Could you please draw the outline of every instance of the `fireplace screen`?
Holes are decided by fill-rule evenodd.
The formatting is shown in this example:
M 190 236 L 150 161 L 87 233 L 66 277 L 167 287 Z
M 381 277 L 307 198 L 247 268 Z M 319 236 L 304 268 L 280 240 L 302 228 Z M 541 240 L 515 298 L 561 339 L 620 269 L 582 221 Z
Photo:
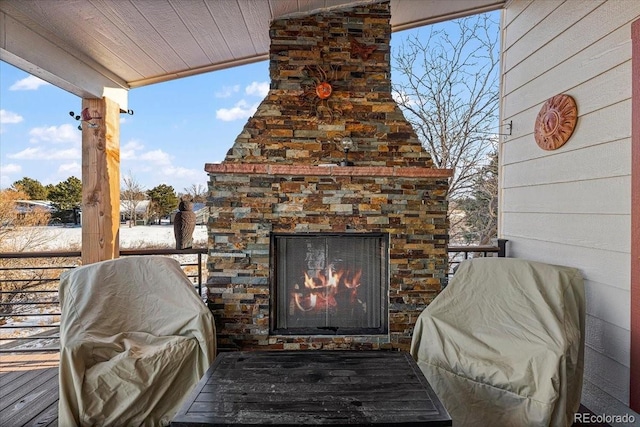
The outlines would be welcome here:
M 387 296 L 388 280 L 387 270 L 388 238 L 383 234 L 300 234 L 296 235 L 273 234 L 271 243 L 272 287 L 271 332 L 278 334 L 313 334 L 352 335 L 387 333 Z

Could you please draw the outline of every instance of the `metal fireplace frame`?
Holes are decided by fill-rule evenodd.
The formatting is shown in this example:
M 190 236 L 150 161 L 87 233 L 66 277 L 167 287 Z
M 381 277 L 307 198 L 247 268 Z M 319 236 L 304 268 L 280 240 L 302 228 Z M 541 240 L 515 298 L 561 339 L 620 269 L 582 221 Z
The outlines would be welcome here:
M 269 271 L 270 281 L 270 311 L 269 334 L 274 335 L 302 335 L 306 336 L 313 335 L 346 336 L 381 335 L 387 335 L 389 331 L 389 296 L 390 280 L 389 273 L 390 267 L 389 234 L 377 232 L 352 232 L 338 233 L 334 232 L 290 233 L 271 232 L 270 237 Z M 277 257 L 279 253 L 279 240 L 294 237 L 308 238 L 321 237 L 342 237 L 347 238 L 362 237 L 379 238 L 380 248 L 385 253 L 380 263 L 380 281 L 383 288 L 380 293 L 380 324 L 376 327 L 291 327 L 283 328 L 277 326 L 278 314 L 278 299 L 280 290 L 278 284 Z

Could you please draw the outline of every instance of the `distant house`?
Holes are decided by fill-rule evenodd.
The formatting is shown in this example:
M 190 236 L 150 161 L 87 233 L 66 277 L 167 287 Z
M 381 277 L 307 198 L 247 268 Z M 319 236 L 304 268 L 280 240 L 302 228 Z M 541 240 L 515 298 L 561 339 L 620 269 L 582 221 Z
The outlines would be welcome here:
M 146 225 L 148 221 L 150 212 L 151 200 L 142 200 L 134 202 L 128 201 L 120 201 L 120 216 L 121 224 L 129 220 L 132 212 L 132 207 L 135 211 L 135 218 L 136 224 L 141 221 L 143 225 Z
M 39 209 L 52 213 L 55 209 L 50 201 L 42 200 L 18 200 L 15 205 L 18 212 L 18 214 L 24 214 L 32 212 Z
M 208 221 L 209 217 L 209 211 L 205 203 L 193 203 L 193 210 L 196 215 L 196 225 L 206 225 Z M 178 212 L 178 209 L 176 209 L 170 214 L 170 220 L 173 224 L 175 216 Z
M 43 200 L 16 200 L 14 207 L 17 218 L 23 218 L 27 215 L 33 213 L 37 211 L 53 214 L 56 210 L 53 206 L 51 202 Z M 13 221 L 5 219 L 2 223 L 2 226 L 9 226 L 13 224 Z

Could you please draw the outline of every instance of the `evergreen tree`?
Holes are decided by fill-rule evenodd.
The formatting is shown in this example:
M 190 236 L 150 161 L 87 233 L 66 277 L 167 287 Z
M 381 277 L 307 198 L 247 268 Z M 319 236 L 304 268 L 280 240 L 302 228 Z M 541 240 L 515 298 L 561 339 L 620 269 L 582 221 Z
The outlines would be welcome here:
M 465 241 L 483 245 L 490 244 L 492 238 L 496 238 L 497 232 L 498 190 L 498 154 L 496 150 L 490 156 L 490 162 L 481 168 L 474 178 L 474 182 L 472 195 L 459 201 L 459 206 L 464 212 L 464 222 L 466 226 Z
M 20 180 L 16 181 L 12 184 L 12 188 L 17 191 L 20 191 L 27 195 L 30 200 L 47 200 L 48 196 L 48 191 L 46 187 L 42 185 L 39 181 L 28 177 L 25 177 Z
M 59 212 L 55 215 L 64 218 L 69 216 L 80 208 L 82 201 L 82 185 L 81 180 L 73 176 L 56 185 L 49 191 L 49 199 L 52 203 L 53 207 Z M 78 218 L 73 214 L 73 222 L 78 223 Z
M 161 218 L 168 216 L 172 211 L 176 209 L 179 203 L 179 200 L 173 187 L 165 184 L 160 184 L 147 192 L 148 195 L 152 202 L 152 212 L 159 222 Z

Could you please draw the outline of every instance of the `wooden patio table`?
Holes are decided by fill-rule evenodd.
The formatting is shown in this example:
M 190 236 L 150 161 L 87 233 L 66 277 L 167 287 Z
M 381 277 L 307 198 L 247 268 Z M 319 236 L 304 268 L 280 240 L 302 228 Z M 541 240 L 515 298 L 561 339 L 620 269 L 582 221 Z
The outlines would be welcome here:
M 221 353 L 173 419 L 172 426 L 244 426 L 265 424 L 292 425 L 323 424 L 337 426 L 358 425 L 413 426 L 451 426 L 451 419 L 412 357 L 407 352 L 387 351 L 342 351 L 301 350 L 297 351 L 251 351 Z

